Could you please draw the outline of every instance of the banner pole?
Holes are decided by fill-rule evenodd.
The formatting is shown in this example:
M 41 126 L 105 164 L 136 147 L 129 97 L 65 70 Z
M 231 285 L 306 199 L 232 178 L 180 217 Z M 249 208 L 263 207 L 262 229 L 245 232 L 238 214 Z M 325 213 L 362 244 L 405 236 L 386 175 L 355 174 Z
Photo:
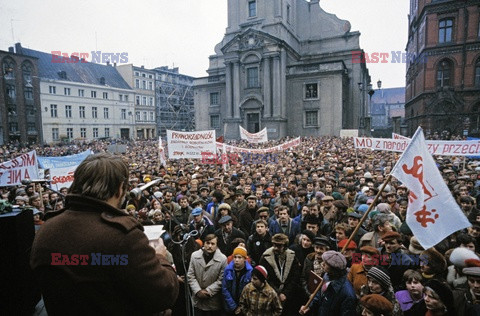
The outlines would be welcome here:
M 379 190 L 373 201 L 370 205 L 368 209 L 360 220 L 353 232 L 351 234 L 347 242 L 342 249 L 341 252 L 343 254 L 351 241 L 357 233 L 363 223 L 366 219 L 368 215 L 377 201 L 379 197 L 383 191 L 386 185 L 391 181 L 392 176 L 390 173 L 387 178 Z

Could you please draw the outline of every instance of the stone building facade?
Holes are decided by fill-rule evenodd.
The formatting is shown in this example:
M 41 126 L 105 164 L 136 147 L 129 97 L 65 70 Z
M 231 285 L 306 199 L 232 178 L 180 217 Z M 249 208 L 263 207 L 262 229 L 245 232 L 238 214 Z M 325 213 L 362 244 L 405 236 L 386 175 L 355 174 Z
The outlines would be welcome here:
M 480 134 L 480 1 L 476 0 L 461 1 L 445 0 L 411 0 L 409 20 L 409 37 L 407 47 L 406 99 L 405 112 L 409 135 L 413 134 L 418 126 L 422 126 L 426 134 L 435 133 L 445 133 L 476 136 Z
M 350 32 L 350 23 L 322 10 L 318 0 L 228 0 L 228 25 L 224 38 L 215 48 L 215 54 L 210 57 L 208 76 L 194 80 L 196 130 L 216 129 L 218 135 L 223 135 L 228 139 L 239 139 L 239 125 L 251 132 L 257 132 L 266 127 L 270 139 L 276 139 L 289 135 L 339 135 L 341 129 L 361 129 L 365 127 L 368 115 L 368 86 L 370 79 L 365 63 L 355 62 L 354 53 L 361 52 L 359 45 L 360 32 Z

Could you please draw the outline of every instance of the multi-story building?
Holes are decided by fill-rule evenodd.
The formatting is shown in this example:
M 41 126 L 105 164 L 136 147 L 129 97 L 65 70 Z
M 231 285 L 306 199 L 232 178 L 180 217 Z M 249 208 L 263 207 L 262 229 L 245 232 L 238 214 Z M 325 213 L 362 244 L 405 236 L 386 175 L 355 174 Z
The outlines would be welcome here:
M 410 136 L 416 130 L 417 126 L 422 126 L 426 134 L 446 132 L 459 135 L 479 135 L 480 129 L 480 0 L 457 1 L 453 0 L 410 0 L 409 35 L 407 46 L 407 65 L 405 114 Z
M 193 90 L 193 77 L 185 75 L 179 73 L 178 67 L 172 68 L 171 69 L 166 66 L 155 68 L 156 78 L 156 93 L 157 115 L 157 127 L 158 135 L 164 137 L 167 129 L 181 131 L 195 131 L 195 116 Z
M 41 114 L 43 126 L 43 141 L 49 143 L 72 139 L 89 140 L 101 138 L 133 138 L 135 125 L 134 114 L 134 92 L 114 67 L 110 65 L 104 65 L 88 62 L 74 57 L 57 59 L 53 58 L 51 54 L 24 48 L 18 43 L 15 50 L 21 54 L 37 58 L 38 62 L 38 76 L 40 80 L 40 92 Z
M 154 139 L 157 135 L 156 131 L 155 98 L 155 71 L 146 69 L 145 70 L 144 66 L 138 67 L 131 64 L 116 66 L 116 69 L 125 80 L 135 91 L 135 114 L 136 136 L 137 139 Z
M 8 52 L 4 51 L 0 51 L 0 64 L 2 72 L 0 78 L 0 144 L 2 145 L 7 142 L 36 143 L 42 142 L 42 131 L 40 99 L 40 81 L 38 75 L 38 62 L 37 58 L 24 55 L 20 52 L 15 52 L 14 48 L 10 47 Z
M 228 24 L 224 38 L 215 48 L 215 54 L 211 56 L 207 77 L 195 79 L 196 128 L 200 130 L 215 129 L 218 135 L 223 135 L 228 139 L 239 139 L 239 125 L 251 132 L 257 132 L 266 127 L 270 139 L 277 139 L 287 135 L 339 135 L 341 129 L 362 129 L 361 133 L 369 130 L 368 107 L 368 94 L 371 90 L 370 79 L 365 63 L 358 58 L 362 52 L 359 45 L 360 32 L 350 32 L 350 23 L 322 10 L 318 0 L 228 0 Z
M 372 136 L 379 137 L 385 137 L 390 138 L 392 132 L 401 133 L 406 133 L 406 131 L 402 130 L 404 121 L 405 113 L 404 107 L 405 105 L 405 88 L 400 87 L 398 88 L 381 88 L 377 89 L 371 98 L 370 108 Z

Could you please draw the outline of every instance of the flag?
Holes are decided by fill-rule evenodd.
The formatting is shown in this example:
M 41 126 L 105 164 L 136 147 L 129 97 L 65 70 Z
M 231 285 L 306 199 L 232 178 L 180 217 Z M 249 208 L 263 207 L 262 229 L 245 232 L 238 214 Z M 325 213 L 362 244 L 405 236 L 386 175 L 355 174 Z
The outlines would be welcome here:
M 164 147 L 162 145 L 162 141 L 160 135 L 159 137 L 159 153 L 160 165 L 165 166 L 166 166 L 166 159 Z
M 471 225 L 456 202 L 444 181 L 431 155 L 428 151 L 422 129 L 419 126 L 410 143 L 392 170 L 391 174 L 403 183 L 410 191 L 408 198 L 409 201 L 407 210 L 406 221 L 411 230 L 425 250 L 432 247 L 454 232 L 465 228 Z

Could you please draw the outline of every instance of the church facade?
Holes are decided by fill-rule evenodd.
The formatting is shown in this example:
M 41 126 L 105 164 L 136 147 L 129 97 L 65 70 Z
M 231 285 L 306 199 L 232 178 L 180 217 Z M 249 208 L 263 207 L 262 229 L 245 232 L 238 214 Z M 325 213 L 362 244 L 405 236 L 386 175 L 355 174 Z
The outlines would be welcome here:
M 350 23 L 322 10 L 318 0 L 228 0 L 228 25 L 224 38 L 215 48 L 215 54 L 210 57 L 208 76 L 194 79 L 194 99 L 197 130 L 215 129 L 218 136 L 222 135 L 227 139 L 239 139 L 239 125 L 253 133 L 267 128 L 269 139 L 278 139 L 285 136 L 298 136 L 339 135 L 341 129 L 360 129 L 369 130 L 368 88 L 370 79 L 366 65 L 357 57 L 362 51 L 359 46 L 360 32 L 350 32 Z

